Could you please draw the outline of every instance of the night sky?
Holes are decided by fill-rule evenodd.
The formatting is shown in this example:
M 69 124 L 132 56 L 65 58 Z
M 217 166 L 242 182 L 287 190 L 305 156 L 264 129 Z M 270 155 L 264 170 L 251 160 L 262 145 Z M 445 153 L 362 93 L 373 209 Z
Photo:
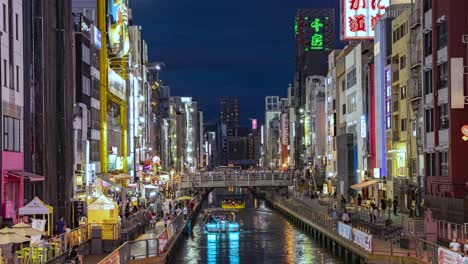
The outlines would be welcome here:
M 171 95 L 182 96 L 191 96 L 199 102 L 200 108 L 204 111 L 206 120 L 216 120 L 219 114 L 219 96 L 238 96 L 241 101 L 241 123 L 247 124 L 249 118 L 256 117 L 263 121 L 264 111 L 264 96 L 275 95 L 286 97 L 288 84 L 292 82 L 294 67 L 294 18 L 297 8 L 308 8 L 339 7 L 339 0 L 235 0 L 130 0 L 130 5 L 133 10 L 133 23 L 142 26 L 143 37 L 148 44 L 150 61 L 162 61 L 167 65 L 160 75 L 165 83 L 171 86 Z

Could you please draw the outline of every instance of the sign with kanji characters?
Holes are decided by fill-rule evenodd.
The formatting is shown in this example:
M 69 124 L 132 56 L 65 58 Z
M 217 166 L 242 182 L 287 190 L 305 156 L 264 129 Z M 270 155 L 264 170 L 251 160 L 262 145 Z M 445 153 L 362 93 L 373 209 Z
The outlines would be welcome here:
M 374 30 L 377 23 L 384 13 L 389 4 L 389 0 L 342 0 L 341 11 L 341 34 L 342 40 L 372 40 L 374 37 Z
M 296 16 L 294 28 L 296 40 L 296 43 L 299 53 L 302 53 L 312 51 L 331 51 L 335 47 L 334 14 L 334 9 L 300 9 Z

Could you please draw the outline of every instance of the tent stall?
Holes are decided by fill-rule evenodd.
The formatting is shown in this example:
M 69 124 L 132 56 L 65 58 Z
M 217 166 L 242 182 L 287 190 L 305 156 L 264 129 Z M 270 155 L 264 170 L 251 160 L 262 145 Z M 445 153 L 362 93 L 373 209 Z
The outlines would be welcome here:
M 92 226 L 100 226 L 102 229 L 102 240 L 113 240 L 118 239 L 118 210 L 118 205 L 102 194 L 101 196 L 88 206 L 88 223 Z
M 19 215 L 26 216 L 30 216 L 43 215 L 43 220 L 47 215 L 47 223 L 48 227 L 47 229 L 47 233 L 49 236 L 51 235 L 52 227 L 51 221 L 53 212 L 53 207 L 45 203 L 40 199 L 36 196 L 33 200 L 23 207 L 19 209 Z

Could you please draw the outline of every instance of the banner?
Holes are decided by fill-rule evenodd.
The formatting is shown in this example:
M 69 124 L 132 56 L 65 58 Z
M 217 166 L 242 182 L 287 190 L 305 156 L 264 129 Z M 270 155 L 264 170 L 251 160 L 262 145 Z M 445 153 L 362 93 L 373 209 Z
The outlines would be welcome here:
M 104 264 L 116 264 L 120 263 L 120 251 L 116 250 L 107 257 L 106 258 L 106 259 L 99 263 Z
M 370 252 L 372 252 L 372 236 L 365 233 L 357 229 L 355 229 L 353 228 L 354 235 L 353 242 L 366 250 Z
M 338 222 L 338 234 L 342 237 L 349 240 L 352 240 L 352 227 L 341 222 Z
M 32 219 L 32 225 L 31 223 L 32 228 L 42 232 L 46 231 L 45 230 L 45 228 L 47 220 L 36 219 Z M 34 236 L 31 236 L 31 242 L 36 243 L 40 241 L 42 235 L 38 235 Z
M 166 232 L 162 232 L 158 238 L 159 246 L 159 253 L 161 254 L 163 253 L 166 246 L 168 242 L 167 236 Z
M 167 235 L 167 239 L 170 240 L 174 234 L 174 226 L 172 223 L 168 225 L 166 229 Z
M 438 263 L 441 264 L 464 264 L 463 259 L 461 254 L 450 250 L 445 248 L 439 247 L 438 250 Z

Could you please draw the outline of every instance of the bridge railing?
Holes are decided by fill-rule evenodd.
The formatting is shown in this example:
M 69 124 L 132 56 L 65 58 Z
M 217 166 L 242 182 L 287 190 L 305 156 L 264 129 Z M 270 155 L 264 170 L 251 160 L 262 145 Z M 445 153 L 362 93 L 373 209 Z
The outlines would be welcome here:
M 180 183 L 182 188 L 193 187 L 212 187 L 235 186 L 288 186 L 293 184 L 292 176 L 290 173 L 282 172 L 253 173 L 245 172 L 209 172 L 207 173 L 191 174 L 183 176 Z

